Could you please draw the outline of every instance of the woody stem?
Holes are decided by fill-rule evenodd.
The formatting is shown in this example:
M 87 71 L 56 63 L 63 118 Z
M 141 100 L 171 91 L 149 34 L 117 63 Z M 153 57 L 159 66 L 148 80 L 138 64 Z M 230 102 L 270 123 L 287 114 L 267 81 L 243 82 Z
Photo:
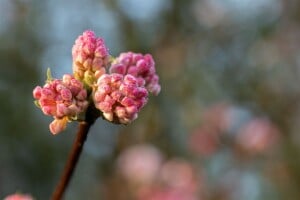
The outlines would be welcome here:
M 60 179 L 52 195 L 52 196 L 51 200 L 61 200 L 68 185 L 71 179 L 76 166 L 83 148 L 84 143 L 86 139 L 91 126 L 95 121 L 99 115 L 99 112 L 95 111 L 95 109 L 93 106 L 89 106 L 86 113 L 86 120 L 82 122 L 80 122 L 78 129 L 77 134 L 67 161 Z

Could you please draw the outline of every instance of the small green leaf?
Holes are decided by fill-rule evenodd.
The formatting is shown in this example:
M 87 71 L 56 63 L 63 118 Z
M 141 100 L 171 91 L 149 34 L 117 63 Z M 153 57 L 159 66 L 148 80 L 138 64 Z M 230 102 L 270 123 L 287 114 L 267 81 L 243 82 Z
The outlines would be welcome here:
M 86 85 L 88 86 L 92 86 L 94 84 L 95 80 L 94 74 L 92 72 L 88 71 L 87 70 L 84 74 L 84 80 L 83 80 Z
M 73 121 L 77 121 L 78 119 L 77 115 L 75 116 L 69 116 L 68 118 L 69 122 Z
M 117 59 L 115 57 L 111 56 L 109 58 L 109 63 L 115 63 L 113 62 Z
M 47 75 L 46 73 L 47 77 L 47 82 L 51 81 L 53 79 L 52 76 L 50 68 L 47 69 Z
M 38 108 L 41 108 L 39 103 L 38 100 L 35 100 L 34 103 Z

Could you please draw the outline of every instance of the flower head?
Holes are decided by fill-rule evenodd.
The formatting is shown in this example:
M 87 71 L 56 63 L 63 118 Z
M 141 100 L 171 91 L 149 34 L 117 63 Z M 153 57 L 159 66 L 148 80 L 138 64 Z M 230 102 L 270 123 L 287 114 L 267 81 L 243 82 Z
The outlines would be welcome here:
M 47 73 L 48 78 L 46 83 L 43 87 L 37 86 L 33 91 L 33 96 L 37 105 L 41 109 L 44 114 L 53 116 L 54 120 L 49 125 L 50 130 L 53 134 L 57 134 L 65 129 L 67 122 L 77 120 L 77 121 L 86 120 L 83 116 L 87 118 L 90 116 L 85 112 L 89 105 L 99 110 L 92 109 L 94 114 L 91 114 L 93 118 L 99 117 L 99 113 L 105 119 L 114 123 L 123 124 L 127 124 L 136 119 L 141 108 L 147 103 L 148 97 L 148 92 L 152 93 L 156 95 L 160 92 L 159 78 L 156 73 L 154 60 L 150 54 L 144 54 L 130 52 L 122 53 L 112 62 L 107 48 L 102 37 L 97 37 L 93 31 L 87 30 L 77 38 L 72 48 L 73 66 L 73 75 L 64 75 L 62 79 L 52 79 L 49 69 Z
M 50 125 L 50 129 L 53 134 L 55 134 L 63 130 L 67 121 L 72 120 L 78 118 L 81 113 L 85 112 L 88 105 L 87 97 L 87 93 L 83 86 L 83 84 L 70 75 L 64 75 L 62 80 L 58 79 L 49 80 L 43 87 L 37 86 L 33 91 L 33 96 L 36 100 L 37 105 L 41 108 L 42 112 L 47 115 L 53 116 L 55 119 Z
M 121 53 L 112 64 L 110 68 L 110 73 L 117 73 L 125 75 L 128 74 L 132 75 L 137 78 L 138 84 L 140 86 L 145 86 L 149 92 L 155 94 L 153 95 L 157 95 L 160 91 L 161 87 L 159 84 L 159 78 L 157 74 L 156 73 L 155 67 L 155 63 L 152 56 L 149 54 L 143 55 L 139 53 L 128 52 L 126 53 Z
M 108 65 L 110 56 L 109 55 L 108 50 L 102 38 L 96 36 L 93 31 L 87 30 L 81 35 L 76 39 L 75 43 L 72 48 L 73 64 L 73 69 L 74 75 L 77 79 L 82 80 L 88 85 L 92 85 L 101 75 L 105 73 L 105 67 Z
M 114 73 L 112 74 L 105 74 L 100 77 L 97 82 L 96 89 L 93 95 L 95 106 L 102 112 L 105 119 L 118 123 L 127 124 L 136 119 L 140 110 L 147 102 L 148 93 L 146 89 L 138 85 L 138 79 L 131 75 L 125 75 Z

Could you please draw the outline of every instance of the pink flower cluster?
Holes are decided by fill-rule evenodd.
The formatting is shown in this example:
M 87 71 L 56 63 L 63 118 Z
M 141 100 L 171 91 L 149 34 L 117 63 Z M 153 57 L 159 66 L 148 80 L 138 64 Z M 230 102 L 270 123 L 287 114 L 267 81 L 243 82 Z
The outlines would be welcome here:
M 43 113 L 54 117 L 54 121 L 50 125 L 50 129 L 53 134 L 56 134 L 64 129 L 68 118 L 76 118 L 79 114 L 84 112 L 88 105 L 87 96 L 87 92 L 84 88 L 82 83 L 70 75 L 64 75 L 62 80 L 57 79 L 49 80 L 43 87 L 37 86 L 33 91 L 33 97 L 35 98 Z
M 143 55 L 139 53 L 128 52 L 126 53 L 121 53 L 115 60 L 110 68 L 110 73 L 117 73 L 125 75 L 126 74 L 130 74 L 136 77 L 138 81 L 139 86 L 145 86 L 148 90 L 150 92 L 156 95 L 160 92 L 161 88 L 158 82 L 159 82 L 159 78 L 157 74 L 156 73 L 155 67 L 155 63 L 151 55 L 149 54 Z
M 94 102 L 96 107 L 103 112 L 103 117 L 109 121 L 113 121 L 117 123 L 127 124 L 137 118 L 138 114 L 137 114 L 143 106 L 147 103 L 147 99 L 148 93 L 146 89 L 138 85 L 138 80 L 133 76 L 129 74 L 123 75 L 114 73 L 112 74 L 104 74 L 98 79 L 96 89 L 94 93 Z
M 73 63 L 73 70 L 75 77 L 80 80 L 84 80 L 86 84 L 91 84 L 98 78 L 105 73 L 105 68 L 109 63 L 109 58 L 110 58 L 107 47 L 106 47 L 103 39 L 99 37 L 97 38 L 93 31 L 86 31 L 76 39 L 75 43 L 72 49 Z
M 143 54 L 129 52 L 123 53 L 113 61 L 113 57 L 109 55 L 108 50 L 102 38 L 98 37 L 92 31 L 88 30 L 77 38 L 72 49 L 74 77 L 70 75 L 64 75 L 62 80 L 56 79 L 50 80 L 42 87 L 38 86 L 33 90 L 33 95 L 38 105 L 42 110 L 44 114 L 49 115 L 54 117 L 54 121 L 50 124 L 50 131 L 55 134 L 64 130 L 68 121 L 77 120 L 78 116 L 84 114 L 86 109 L 90 104 L 100 110 L 103 117 L 107 120 L 116 123 L 127 124 L 136 119 L 140 110 L 147 102 L 149 92 L 157 95 L 160 91 L 159 78 L 156 73 L 154 60 L 150 54 L 142 55 Z M 88 99 L 94 101 L 89 103 Z

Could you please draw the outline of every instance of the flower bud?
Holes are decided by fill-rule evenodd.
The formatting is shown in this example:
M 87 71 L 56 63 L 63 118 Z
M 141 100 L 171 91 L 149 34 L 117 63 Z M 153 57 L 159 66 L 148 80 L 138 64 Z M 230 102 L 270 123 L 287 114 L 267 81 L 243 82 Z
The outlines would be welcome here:
M 148 94 L 147 90 L 143 87 L 138 85 L 138 83 L 135 77 L 129 74 L 124 76 L 120 74 L 115 73 L 111 74 L 106 74 L 100 77 L 96 85 L 96 89 L 93 94 L 93 98 L 95 103 L 96 108 L 103 112 L 103 117 L 109 121 L 117 123 L 127 124 L 136 119 L 140 110 L 147 102 Z
M 93 31 L 87 30 L 81 35 L 77 38 L 74 44 L 72 49 L 73 63 L 73 68 L 74 76 L 78 79 L 83 81 L 89 86 L 93 85 L 100 76 L 105 72 L 105 68 L 109 63 L 109 55 L 107 47 L 106 47 L 103 39 L 95 35 Z
M 49 115 L 54 117 L 54 121 L 50 125 L 50 129 L 53 134 L 55 134 L 65 129 L 67 121 L 70 120 L 76 119 L 80 114 L 84 113 L 88 105 L 87 96 L 87 92 L 84 88 L 82 83 L 76 79 L 71 75 L 65 74 L 62 80 L 57 79 L 49 80 L 43 87 L 37 86 L 33 91 L 33 97 L 35 98 L 38 105 L 41 109 L 44 114 Z
M 64 130 L 65 130 L 67 123 L 67 118 L 62 118 L 64 119 L 55 119 L 50 123 L 49 128 L 52 134 L 55 135 L 58 133 L 63 131 Z
M 40 86 L 37 86 L 33 91 L 33 96 L 35 99 L 39 99 L 41 97 L 41 93 L 42 89 Z
M 155 67 L 155 63 L 151 55 L 149 54 L 143 55 L 138 53 L 128 52 L 126 53 L 121 53 L 112 64 L 109 70 L 111 74 L 112 73 L 124 74 L 123 75 L 129 74 L 135 77 L 138 82 L 139 86 L 143 86 L 146 87 L 149 92 L 157 96 L 161 89 L 161 87 L 159 84 L 159 78 L 157 74 L 156 73 Z

